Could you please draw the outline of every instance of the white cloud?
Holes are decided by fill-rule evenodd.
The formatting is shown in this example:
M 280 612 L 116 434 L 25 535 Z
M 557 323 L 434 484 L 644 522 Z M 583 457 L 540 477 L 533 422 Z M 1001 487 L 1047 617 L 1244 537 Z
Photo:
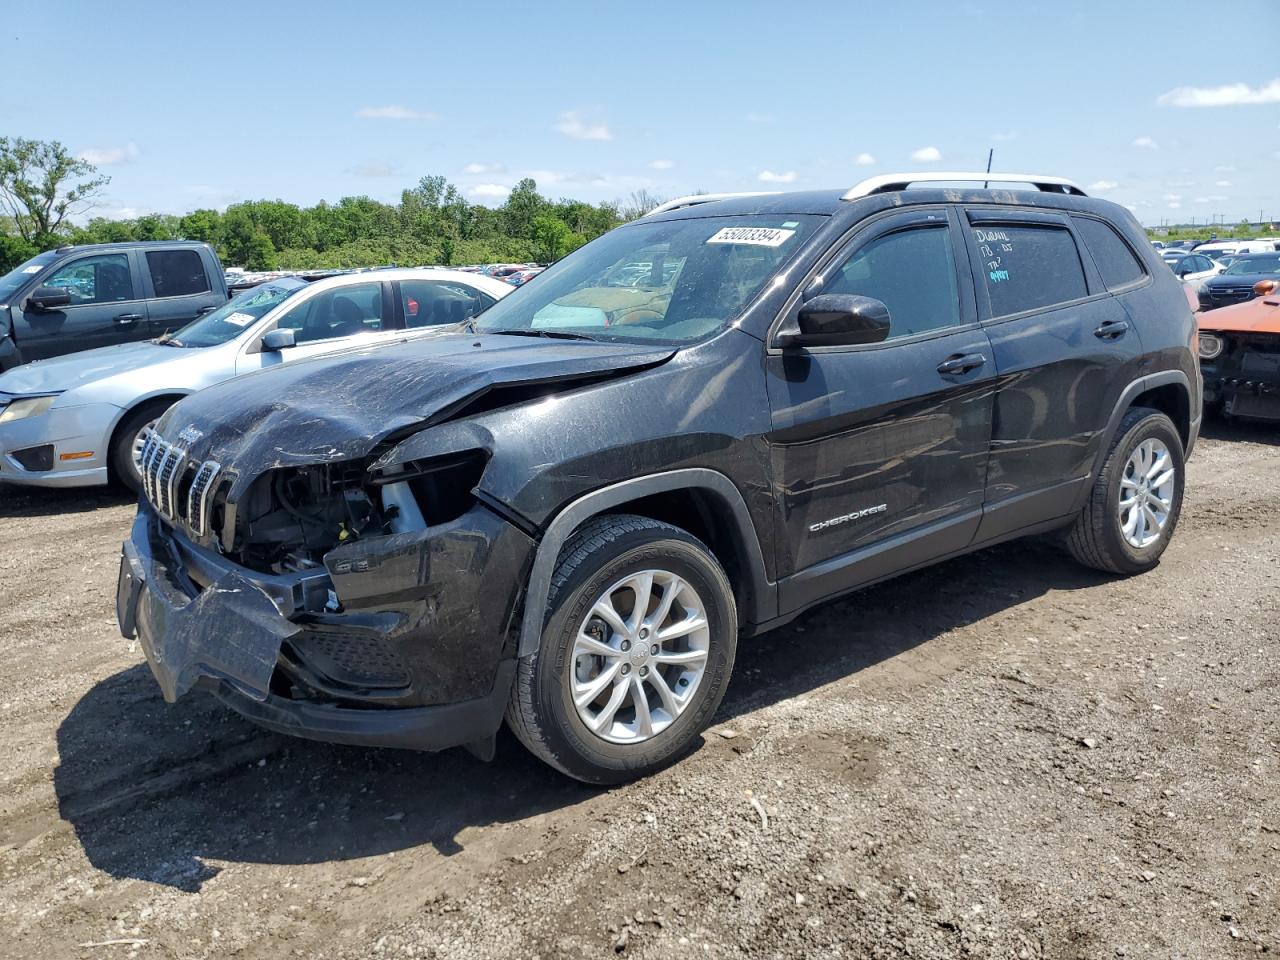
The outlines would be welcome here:
M 398 171 L 395 165 L 382 162 L 369 162 L 346 168 L 345 172 L 355 176 L 366 178 L 382 178 L 396 176 Z
M 1232 186 L 1232 181 L 1224 179 L 1215 181 L 1215 186 L 1222 188 L 1228 188 Z
M 856 156 L 854 160 L 855 164 L 864 166 L 873 165 L 876 163 L 876 159 L 871 153 L 863 152 Z
M 1195 198 L 1194 202 L 1198 204 L 1205 204 L 1225 201 L 1227 199 L 1225 196 L 1213 195 Z
M 1158 150 L 1160 148 L 1154 139 L 1149 136 L 1139 136 L 1132 141 L 1132 146 L 1144 149 Z
M 1104 192 L 1112 190 L 1119 186 L 1118 182 L 1107 180 L 1099 180 L 1086 185 L 1086 192 L 1091 194 Z
M 1242 82 L 1212 87 L 1178 87 L 1163 94 L 1156 99 L 1159 106 L 1192 107 L 1213 107 L 1280 103 L 1280 77 L 1262 86 L 1252 87 Z
M 465 165 L 463 169 L 465 174 L 476 175 L 498 173 L 504 172 L 505 168 L 501 163 L 487 163 L 473 162 Z
M 1180 202 L 1175 201 L 1167 203 L 1167 208 L 1173 210 L 1180 209 L 1181 205 Z
M 934 146 L 928 146 L 917 150 L 911 154 L 911 159 L 916 162 L 923 163 L 939 162 L 942 158 L 942 153 Z
M 387 106 L 368 106 L 360 108 L 356 115 L 362 118 L 402 120 L 430 120 L 437 119 L 438 115 L 432 112 L 421 111 L 398 105 L 391 105 Z
M 674 161 L 667 159 L 657 159 L 652 161 L 648 164 L 649 168 L 656 170 L 667 170 L 672 169 L 675 165 Z
M 1010 131 L 1012 132 L 995 133 L 991 135 L 991 140 L 998 142 L 1012 141 L 1018 137 L 1018 133 Z
M 797 173 L 794 171 L 789 171 L 778 173 L 768 170 L 764 170 L 759 173 L 758 178 L 761 182 L 772 183 L 793 183 L 797 178 Z
M 590 123 L 583 120 L 578 111 L 570 110 L 561 113 L 559 119 L 553 129 L 573 139 L 599 141 L 608 141 L 613 139 L 613 135 L 607 125 L 598 123 Z
M 1180 194 L 1172 193 L 1168 193 L 1163 196 L 1163 200 L 1170 201 L 1180 201 L 1182 198 Z
M 1233 165 L 1219 165 L 1214 167 L 1214 173 L 1234 173 L 1237 168 Z
M 96 166 L 112 165 L 131 161 L 139 157 L 140 151 L 132 141 L 122 147 L 104 148 L 87 148 L 78 153 L 78 158 Z
M 745 119 L 751 123 L 773 123 L 776 119 L 775 115 L 768 113 L 749 112 L 745 115 Z
M 489 183 L 483 183 L 469 188 L 467 192 L 476 197 L 495 198 L 501 198 L 510 193 L 510 188 L 499 184 Z

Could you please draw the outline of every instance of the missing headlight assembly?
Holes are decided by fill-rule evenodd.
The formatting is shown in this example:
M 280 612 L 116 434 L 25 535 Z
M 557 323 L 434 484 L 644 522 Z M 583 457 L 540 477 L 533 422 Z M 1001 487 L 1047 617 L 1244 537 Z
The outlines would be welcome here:
M 422 531 L 457 518 L 476 502 L 472 492 L 479 480 L 489 456 L 475 449 L 375 469 L 366 462 L 345 462 L 269 470 L 254 481 L 234 508 L 225 510 L 224 551 L 238 563 L 263 573 L 284 573 L 322 566 L 324 555 L 343 544 L 374 537 Z

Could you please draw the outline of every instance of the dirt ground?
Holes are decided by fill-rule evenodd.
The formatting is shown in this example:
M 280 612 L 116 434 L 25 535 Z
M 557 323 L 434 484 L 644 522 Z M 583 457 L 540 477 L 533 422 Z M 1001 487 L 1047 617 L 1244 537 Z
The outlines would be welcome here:
M 108 957 L 761 957 L 1226 958 L 1280 952 L 1280 432 L 1211 424 L 1194 458 L 1180 531 L 1157 571 L 1125 582 L 1084 571 L 1047 544 L 1015 543 L 941 565 L 832 604 L 740 649 L 736 676 L 716 723 L 695 755 L 645 782 L 606 791 L 583 788 L 539 765 L 506 736 L 489 766 L 459 751 L 431 756 L 328 746 L 264 733 L 200 694 L 166 706 L 136 647 L 114 629 L 116 557 L 134 508 L 120 494 L 0 491 L 0 956 L 17 958 Z

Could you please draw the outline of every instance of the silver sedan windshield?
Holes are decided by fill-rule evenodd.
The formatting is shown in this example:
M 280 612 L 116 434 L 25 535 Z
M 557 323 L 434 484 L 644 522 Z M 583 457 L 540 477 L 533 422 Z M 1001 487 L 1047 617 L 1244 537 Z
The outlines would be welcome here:
M 293 278 L 284 278 L 252 288 L 234 298 L 216 310 L 192 322 L 174 334 L 163 337 L 160 341 L 183 347 L 212 347 L 228 342 L 243 334 L 248 326 L 260 319 L 269 311 L 307 287 L 306 282 Z

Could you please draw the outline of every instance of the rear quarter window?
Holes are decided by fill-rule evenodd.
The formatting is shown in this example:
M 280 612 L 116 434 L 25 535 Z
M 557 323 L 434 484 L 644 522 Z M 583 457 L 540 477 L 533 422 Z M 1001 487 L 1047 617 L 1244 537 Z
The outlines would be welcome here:
M 1073 217 L 1075 225 L 1091 255 L 1105 285 L 1110 289 L 1121 287 L 1139 280 L 1145 276 L 1145 272 L 1136 255 L 1114 228 L 1102 221 L 1086 217 Z M 1207 266 L 1196 269 L 1211 269 Z
M 146 258 L 157 298 L 193 295 L 207 292 L 211 289 L 200 254 L 193 250 L 146 251 Z
M 989 223 L 972 227 L 993 317 L 999 317 L 1048 307 L 1088 296 L 1088 288 L 1079 253 L 1071 233 L 1061 226 Z

